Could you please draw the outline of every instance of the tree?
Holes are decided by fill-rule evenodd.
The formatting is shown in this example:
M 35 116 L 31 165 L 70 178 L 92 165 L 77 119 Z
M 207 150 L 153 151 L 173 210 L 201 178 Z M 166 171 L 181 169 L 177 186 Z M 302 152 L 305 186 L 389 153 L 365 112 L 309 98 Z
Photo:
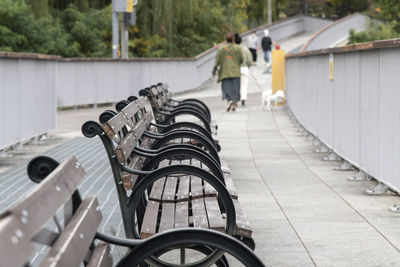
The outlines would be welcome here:
M 390 23 L 394 31 L 395 31 L 400 34 L 400 0 L 374 0 L 376 1 L 377 9 L 378 10 L 374 17 L 376 17 L 376 18 L 384 21 Z
M 244 23 L 247 18 L 245 7 L 247 0 L 217 0 L 219 1 L 205 0 L 200 1 L 192 0 L 165 0 L 163 1 L 153 0 L 147 1 L 139 1 L 137 8 L 137 27 L 130 29 L 134 36 L 134 41 L 130 42 L 130 50 L 137 56 L 193 56 L 198 54 L 211 47 L 214 42 L 222 41 L 226 31 L 237 32 L 245 31 L 246 27 Z
M 343 17 L 356 12 L 359 12 L 367 10 L 369 6 L 369 0 L 354 0 L 350 1 L 346 0 L 327 0 L 328 4 L 332 7 L 334 13 L 338 15 L 338 17 Z
M 355 43 L 379 40 L 396 38 L 400 38 L 400 0 L 375 0 L 371 14 L 373 18 L 378 20 L 372 20 L 369 22 L 366 30 L 360 32 L 350 31 L 349 43 Z
M 75 4 L 77 7 L 79 11 L 83 12 L 87 12 L 89 8 L 89 4 L 88 0 L 75 0 Z
M 41 17 L 47 16 L 48 14 L 48 0 L 31 0 L 31 4 L 33 13 L 36 18 Z

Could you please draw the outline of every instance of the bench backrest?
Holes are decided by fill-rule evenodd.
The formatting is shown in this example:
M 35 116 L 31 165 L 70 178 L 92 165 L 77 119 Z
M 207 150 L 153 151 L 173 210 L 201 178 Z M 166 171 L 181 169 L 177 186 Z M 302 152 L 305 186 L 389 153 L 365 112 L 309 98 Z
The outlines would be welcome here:
M 112 162 L 112 166 L 115 170 L 113 175 L 117 174 L 117 183 L 122 183 L 123 187 L 127 191 L 132 189 L 138 177 L 137 175 L 133 175 L 121 170 L 120 167 L 120 163 L 133 169 L 141 169 L 144 163 L 145 158 L 133 153 L 134 148 L 137 146 L 144 148 L 151 148 L 152 140 L 144 136 L 144 131 L 155 131 L 150 127 L 150 123 L 154 121 L 154 116 L 149 102 L 147 97 L 142 97 L 128 105 L 102 125 L 102 127 L 108 138 L 114 141 L 115 145 L 109 143 L 110 149 L 108 149 L 109 157 L 116 159 L 116 162 Z
M 34 250 L 33 243 L 38 243 L 50 246 L 50 250 L 42 261 L 41 266 L 78 266 L 83 262 L 90 262 L 91 266 L 98 266 L 99 261 L 105 264 L 100 266 L 112 266 L 112 260 L 108 255 L 108 245 L 102 244 L 95 248 L 93 241 L 97 228 L 101 221 L 102 217 L 96 197 L 91 197 L 84 199 L 76 210 L 64 212 L 64 223 L 65 227 L 61 229 L 60 223 L 56 223 L 57 231 L 45 227 L 49 221 L 56 216 L 58 210 L 63 207 L 67 210 L 72 208 L 72 197 L 86 173 L 76 159 L 71 158 L 58 166 L 44 181 L 9 209 L 0 216 L 0 254 L 1 264 L 5 266 L 24 266 L 28 261 Z
M 142 97 L 131 103 L 125 102 L 126 106 L 120 105 L 118 113 L 107 111 L 100 116 L 102 125 L 95 122 L 88 122 L 83 125 L 82 130 L 85 136 L 90 137 L 99 136 L 104 144 L 111 166 L 115 185 L 117 190 L 126 236 L 130 238 L 136 237 L 133 228 L 136 224 L 140 225 L 144 217 L 144 210 L 150 197 L 148 196 L 149 192 L 144 193 L 142 201 L 140 201 L 138 208 L 133 207 L 131 199 L 134 187 L 140 179 L 146 175 L 142 172 L 136 172 L 136 174 L 126 171 L 126 167 L 135 170 L 139 170 L 152 171 L 152 168 L 169 165 L 168 159 L 165 158 L 159 161 L 153 160 L 155 156 L 154 151 L 144 152 L 140 149 L 151 149 L 175 142 L 191 142 L 190 138 L 183 137 L 188 133 L 176 131 L 175 136 L 170 139 L 157 140 L 150 137 L 160 137 L 155 127 L 150 124 L 154 121 L 154 117 L 150 103 L 147 97 Z M 218 172 L 218 167 L 214 166 L 213 172 Z M 178 160 L 186 158 L 182 154 Z M 213 164 L 210 159 L 208 166 Z M 149 166 L 149 170 L 145 170 L 147 166 Z M 155 165 L 150 167 L 150 163 Z M 134 213 L 136 217 L 131 216 Z
M 146 96 L 148 97 L 154 112 L 155 112 L 155 117 L 156 121 L 160 122 L 164 120 L 164 115 L 158 113 L 164 105 L 164 104 L 168 102 L 170 98 L 170 95 L 167 90 L 168 86 L 164 84 L 159 83 L 159 84 L 151 86 L 140 91 L 140 95 L 142 96 Z

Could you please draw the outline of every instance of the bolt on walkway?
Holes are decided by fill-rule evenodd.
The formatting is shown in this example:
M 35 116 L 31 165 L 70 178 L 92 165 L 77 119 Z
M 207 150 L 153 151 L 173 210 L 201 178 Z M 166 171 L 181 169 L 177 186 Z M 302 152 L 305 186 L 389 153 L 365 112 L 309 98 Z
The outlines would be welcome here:
M 265 68 L 261 57 L 257 66 L 251 69 L 248 100 L 245 107 L 240 107 L 234 112 L 224 112 L 225 106 L 220 97 L 220 84 L 210 81 L 203 85 L 201 90 L 180 95 L 178 98 L 197 97 L 205 101 L 211 108 L 213 117 L 219 125 L 218 136 L 222 147 L 221 156 L 229 163 L 241 204 L 254 230 L 253 235 L 256 242 L 256 253 L 266 265 L 287 266 L 397 266 L 400 262 L 400 214 L 389 213 L 388 207 L 400 201 L 397 195 L 369 196 L 364 193 L 365 189 L 371 188 L 376 183 L 371 181 L 349 182 L 347 177 L 356 173 L 356 171 L 334 171 L 341 162 L 326 162 L 321 159 L 328 154 L 314 152 L 316 147 L 300 134 L 291 120 L 287 110 L 282 110 L 270 112 L 261 110 L 261 93 L 270 83 L 271 76 L 264 73 Z M 53 134 L 55 140 L 47 141 L 51 144 L 58 144 L 45 153 L 61 161 L 75 154 L 89 174 L 80 188 L 84 195 L 98 195 L 104 217 L 100 230 L 120 236 L 124 236 L 117 198 L 111 175 L 108 162 L 99 139 L 80 138 L 80 125 L 87 120 L 96 120 L 102 109 L 59 111 L 59 130 Z M 26 176 L 26 160 L 21 163 L 8 169 L 0 174 L 0 211 L 5 209 L 34 186 Z M 15 157 L 14 161 L 18 162 L 19 157 L 27 158 L 27 154 L 35 154 L 35 149 Z M 113 250 L 113 257 L 120 257 L 124 251 Z M 40 252 L 33 260 L 33 264 L 41 256 Z

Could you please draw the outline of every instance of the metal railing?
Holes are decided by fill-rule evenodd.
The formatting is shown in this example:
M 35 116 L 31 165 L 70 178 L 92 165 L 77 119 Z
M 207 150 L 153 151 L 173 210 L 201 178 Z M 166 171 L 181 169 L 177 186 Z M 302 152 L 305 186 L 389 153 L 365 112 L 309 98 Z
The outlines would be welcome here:
M 400 137 L 400 92 L 399 88 L 400 80 L 400 40 L 396 39 L 322 50 L 288 56 L 286 62 L 287 103 L 289 107 L 299 122 L 310 132 L 341 157 L 378 180 L 383 182 L 396 191 L 400 193 Z M 333 80 L 330 79 L 330 61 L 333 57 Z
M 196 88 L 210 78 L 216 52 L 215 47 L 193 58 L 144 58 L 123 60 L 86 58 L 82 59 L 66 59 L 51 56 L 20 53 L 0 53 L 0 93 L 1 111 L 0 124 L 7 127 L 0 134 L 0 150 L 20 141 L 56 129 L 56 107 L 75 106 L 85 104 L 94 104 L 118 101 L 132 95 L 137 95 L 139 90 L 146 86 L 160 82 L 168 82 L 171 92 L 177 92 Z M 262 36 L 264 28 L 270 29 L 271 35 L 275 41 L 305 31 L 313 31 L 326 25 L 331 21 L 303 16 L 298 16 L 273 23 L 272 25 L 264 25 L 255 29 L 258 35 Z M 246 38 L 250 31 L 243 34 Z
M 38 58 L 15 59 L 9 58 L 0 60 L 0 123 L 2 126 L 0 133 L 0 148 L 6 147 L 27 139 L 46 133 L 56 128 L 56 92 L 57 62 L 53 60 L 42 60 Z
M 345 17 L 332 23 L 327 25 L 314 34 L 303 46 L 301 49 L 301 52 L 327 48 L 334 47 L 338 44 L 348 39 L 350 29 L 353 29 L 357 31 L 360 31 L 365 29 L 368 19 L 366 15 L 356 13 L 352 15 Z

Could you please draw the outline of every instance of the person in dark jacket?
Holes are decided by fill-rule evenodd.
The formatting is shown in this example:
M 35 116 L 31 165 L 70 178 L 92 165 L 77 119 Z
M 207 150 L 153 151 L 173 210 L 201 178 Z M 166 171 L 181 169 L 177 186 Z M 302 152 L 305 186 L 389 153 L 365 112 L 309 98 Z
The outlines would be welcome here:
M 269 69 L 272 64 L 271 63 L 271 50 L 272 46 L 274 43 L 271 38 L 269 34 L 269 30 L 265 29 L 267 30 L 264 30 L 264 35 L 261 41 L 261 44 L 264 55 L 264 59 L 267 65 L 267 70 Z

